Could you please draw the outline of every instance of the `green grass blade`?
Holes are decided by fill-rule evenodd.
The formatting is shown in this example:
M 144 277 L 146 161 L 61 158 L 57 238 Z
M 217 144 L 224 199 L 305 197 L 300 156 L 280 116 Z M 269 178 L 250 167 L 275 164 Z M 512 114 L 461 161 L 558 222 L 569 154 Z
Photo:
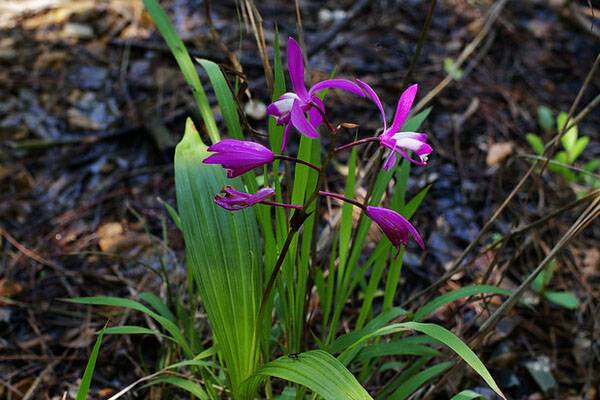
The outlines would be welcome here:
M 259 258 L 261 250 L 257 223 L 253 208 L 232 212 L 225 211 L 214 203 L 213 198 L 225 184 L 241 187 L 240 179 L 227 180 L 222 168 L 200 162 L 207 156 L 206 146 L 202 142 L 192 122 L 188 119 L 184 137 L 177 147 L 175 154 L 175 176 L 177 203 L 182 222 L 188 270 L 195 280 L 212 329 L 213 335 L 225 364 L 231 382 L 233 398 L 243 398 L 238 386 L 254 372 L 258 364 L 258 341 L 255 337 L 256 318 L 262 293 L 261 288 L 262 265 Z
M 209 400 L 208 394 L 206 392 L 199 384 L 188 379 L 183 378 L 175 376 L 162 376 L 156 379 L 154 379 L 142 387 L 146 387 L 158 384 L 168 384 L 179 388 L 190 393 L 199 399 L 204 400 Z
M 374 358 L 378 358 L 388 356 L 400 356 L 405 355 L 424 356 L 428 356 L 432 357 L 437 356 L 441 353 L 433 348 L 420 344 L 406 343 L 402 340 L 385 343 L 381 343 L 365 346 L 360 352 L 355 359 L 359 362 L 364 362 Z
M 486 383 L 501 397 L 506 400 L 506 398 L 485 366 L 473 351 L 453 333 L 438 325 L 414 322 L 407 322 L 402 324 L 410 329 L 418 331 L 431 337 L 439 341 L 450 348 L 481 376 Z
M 467 286 L 444 294 L 437 297 L 416 311 L 413 318 L 414 321 L 421 321 L 426 318 L 440 308 L 445 305 L 462 298 L 480 294 L 495 294 L 507 296 L 510 296 L 511 291 L 490 285 L 473 285 L 471 286 Z
M 224 121 L 230 135 L 237 139 L 241 140 L 244 138 L 240 122 L 236 100 L 231 92 L 230 88 L 224 75 L 219 66 L 214 62 L 204 59 L 196 58 L 196 60 L 204 69 L 208 76 L 214 91 Z
M 342 213 L 340 226 L 339 249 L 339 275 L 343 276 L 349 249 L 352 229 L 353 217 L 353 206 L 348 203 L 344 203 L 342 207 Z M 356 172 L 357 152 L 356 147 L 353 147 L 348 164 L 348 174 L 346 179 L 345 196 L 352 199 L 355 195 Z
M 140 326 L 130 325 L 123 325 L 121 326 L 109 327 L 104 330 L 104 334 L 141 334 L 158 335 L 162 335 L 159 331 L 144 327 Z
M 443 362 L 428 368 L 416 374 L 405 381 L 400 386 L 389 398 L 391 400 L 403 400 L 407 398 L 416 390 L 424 384 L 442 373 L 452 366 L 453 362 Z
M 452 397 L 451 400 L 468 400 L 481 399 L 485 399 L 485 396 L 471 390 L 464 390 L 457 394 Z
M 473 351 L 463 342 L 458 337 L 448 330 L 438 325 L 429 323 L 409 322 L 403 322 L 389 325 L 378 329 L 374 331 L 367 331 L 357 337 L 355 342 L 348 345 L 343 352 L 338 358 L 342 359 L 353 352 L 356 348 L 372 338 L 388 335 L 405 331 L 416 331 L 424 334 L 442 343 L 451 349 L 482 377 L 487 384 L 500 396 L 505 399 L 506 398 L 485 366 Z
M 98 356 L 105 330 L 106 329 L 102 329 L 99 333 L 89 358 L 79 387 L 76 396 L 76 400 L 85 400 L 87 399 L 94 371 Z
M 267 364 L 258 370 L 254 379 L 249 380 L 248 384 L 255 385 L 262 379 L 266 377 L 275 377 L 299 384 L 308 388 L 318 395 L 327 400 L 368 399 L 372 398 L 345 366 L 327 352 L 320 350 L 314 350 L 298 354 L 294 357 L 284 356 Z
M 180 345 L 187 356 L 192 356 L 193 354 L 190 346 L 178 327 L 170 320 L 149 309 L 149 308 L 138 302 L 133 300 L 122 298 L 106 296 L 96 296 L 92 297 L 87 297 L 68 299 L 66 301 L 79 304 L 97 305 L 104 306 L 120 307 L 132 309 L 146 314 L 158 322 L 172 337 L 174 341 Z
M 175 58 L 186 81 L 191 88 L 201 115 L 206 126 L 207 131 L 210 138 L 213 143 L 219 141 L 220 137 L 211 108 L 191 58 L 183 42 L 175 30 L 169 18 L 159 4 L 157 0 L 143 0 L 143 4 L 151 16 L 153 20 Z
M 151 306 L 162 316 L 170 320 L 175 323 L 176 322 L 176 318 L 173 313 L 172 313 L 164 302 L 157 296 L 153 293 L 149 292 L 142 292 L 139 296 L 141 300 L 145 301 Z

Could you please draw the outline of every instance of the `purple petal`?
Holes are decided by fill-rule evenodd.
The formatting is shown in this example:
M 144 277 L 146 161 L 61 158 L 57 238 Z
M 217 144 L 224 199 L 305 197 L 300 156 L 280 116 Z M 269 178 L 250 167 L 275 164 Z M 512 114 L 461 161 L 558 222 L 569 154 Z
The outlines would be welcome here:
M 361 97 L 364 97 L 364 93 L 358 85 L 348 80 L 342 79 L 332 79 L 319 82 L 313 85 L 309 91 L 309 94 L 312 95 L 319 93 L 321 91 L 328 89 L 339 89 L 350 92 Z
M 322 113 L 326 111 L 323 103 L 318 97 L 314 96 L 312 98 L 313 106 L 309 109 L 308 113 L 309 117 L 309 121 L 316 129 L 320 126 L 323 121 Z
M 294 102 L 291 112 L 291 122 L 294 127 L 301 133 L 308 137 L 313 138 L 318 138 L 319 134 L 315 128 L 311 123 L 307 121 L 306 117 L 300 106 L 298 102 Z
M 288 122 L 284 127 L 282 138 L 281 150 L 279 150 L 283 153 L 288 139 L 291 128 L 292 127 L 291 122 Z
M 308 100 L 309 96 L 304 81 L 304 62 L 301 48 L 297 42 L 291 37 L 288 39 L 287 56 L 288 69 L 294 92 L 302 99 Z
M 398 102 L 396 111 L 393 122 L 389 129 L 392 134 L 398 132 L 401 128 L 405 121 L 409 113 L 417 93 L 418 85 L 412 85 L 403 92 Z
M 367 84 L 357 78 L 357 82 L 363 90 L 371 99 L 375 104 L 379 110 L 383 124 L 384 132 L 387 130 L 387 125 L 385 112 L 382 104 L 378 96 L 374 90 Z
M 396 155 L 394 151 L 391 151 L 387 158 L 385 164 L 384 162 L 383 169 L 384 171 L 388 171 L 391 167 L 393 167 L 396 161 Z

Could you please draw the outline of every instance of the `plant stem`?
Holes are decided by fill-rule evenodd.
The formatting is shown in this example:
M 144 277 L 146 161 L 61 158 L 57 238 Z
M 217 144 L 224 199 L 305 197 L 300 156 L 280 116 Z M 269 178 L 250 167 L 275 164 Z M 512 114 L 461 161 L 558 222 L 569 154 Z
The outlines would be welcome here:
M 284 155 L 275 155 L 274 158 L 277 159 L 282 160 L 289 161 L 301 164 L 320 172 L 321 170 L 319 167 L 309 162 L 299 159 L 298 158 Z
M 280 207 L 299 210 L 303 209 L 303 205 L 297 205 L 285 203 L 268 201 L 264 200 L 266 201 L 262 201 L 258 204 L 262 204 L 272 206 Z
M 324 191 L 319 191 L 318 195 L 335 198 L 353 205 L 363 210 L 363 211 L 367 208 L 363 204 L 353 199 L 348 198 L 342 195 L 335 193 L 328 192 Z
M 365 138 L 358 140 L 352 142 L 338 147 L 334 150 L 336 153 L 347 149 L 355 146 L 370 142 L 378 141 L 380 139 L 377 137 L 367 137 L 369 138 Z

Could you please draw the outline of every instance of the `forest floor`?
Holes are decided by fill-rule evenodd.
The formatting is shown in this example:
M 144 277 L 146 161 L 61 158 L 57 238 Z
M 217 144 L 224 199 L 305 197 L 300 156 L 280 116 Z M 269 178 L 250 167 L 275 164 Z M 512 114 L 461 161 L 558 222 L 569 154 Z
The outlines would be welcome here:
M 173 283 L 186 283 L 182 237 L 170 220 L 160 199 L 174 205 L 173 152 L 188 114 L 201 126 L 191 93 L 140 1 L 71 1 L 7 0 L 0 4 L 0 246 L 0 399 L 58 399 L 75 394 L 97 332 L 110 314 L 114 323 L 132 323 L 142 318 L 134 313 L 110 313 L 65 303 L 64 298 L 93 295 L 131 296 L 144 291 L 162 293 L 162 281 L 144 267 L 166 265 Z M 427 167 L 415 170 L 408 189 L 411 194 L 430 182 L 433 186 L 414 221 L 427 241 L 426 253 L 407 252 L 398 304 L 442 277 L 532 165 L 525 133 L 536 132 L 549 141 L 537 123 L 537 107 L 545 105 L 555 112 L 569 111 L 600 49 L 600 27 L 588 1 L 543 1 L 439 0 L 411 81 L 420 83 L 419 101 L 450 74 L 453 78 L 429 104 L 434 108 L 421 130 L 429 134 L 435 150 Z M 597 399 L 600 380 L 600 226 L 597 222 L 579 234 L 557 257 L 552 289 L 573 292 L 580 302 L 576 310 L 559 307 L 528 292 L 529 307 L 520 305 L 502 319 L 477 352 L 512 399 Z M 358 77 L 373 85 L 390 107 L 396 102 L 430 2 L 413 0 L 319 1 L 301 1 L 302 24 L 313 82 L 328 76 L 334 67 L 337 76 Z M 412 309 L 439 293 L 484 280 L 513 290 L 526 278 L 579 216 L 584 206 L 574 207 L 498 247 L 488 246 L 494 237 L 541 218 L 575 200 L 586 184 L 567 182 L 558 174 L 547 173 L 530 178 L 459 271 L 439 286 L 406 306 Z M 154 338 L 111 336 L 104 343 L 93 384 L 94 398 L 104 398 L 151 371 Z M 212 3 L 211 20 L 228 49 L 237 51 L 255 103 L 269 104 L 262 64 L 252 33 L 239 20 L 234 0 Z M 192 54 L 227 64 L 228 60 L 213 42 L 201 0 L 161 0 Z M 298 35 L 294 2 L 268 0 L 257 2 L 264 24 L 267 47 L 272 48 L 276 23 L 282 38 Z M 477 331 L 472 322 L 477 314 L 488 312 L 476 302 L 447 307 L 433 318 L 467 339 Z M 378 116 L 371 104 L 334 93 L 338 119 L 371 121 L 364 129 L 377 127 Z M 579 132 L 592 138 L 578 165 L 600 157 L 600 113 L 592 112 L 579 123 Z M 600 92 L 600 72 L 592 77 L 577 112 Z M 259 111 L 249 116 L 252 127 L 265 132 L 267 120 Z M 459 68 L 451 67 L 468 44 L 479 44 Z M 454 385 L 471 379 L 466 369 L 445 385 Z M 535 372 L 539 364 L 550 366 L 543 373 Z

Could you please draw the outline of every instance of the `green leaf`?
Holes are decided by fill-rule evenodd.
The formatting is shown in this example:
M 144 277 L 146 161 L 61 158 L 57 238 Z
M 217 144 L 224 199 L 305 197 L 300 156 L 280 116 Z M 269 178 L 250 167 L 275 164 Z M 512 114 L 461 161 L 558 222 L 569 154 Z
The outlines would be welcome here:
M 420 344 L 407 342 L 405 338 L 400 340 L 384 343 L 379 343 L 365 346 L 358 354 L 355 361 L 364 362 L 373 358 L 378 358 L 388 356 L 400 356 L 404 355 L 427 356 L 434 357 L 432 356 L 437 356 L 441 353 L 433 348 Z
M 490 285 L 474 285 L 470 286 L 467 286 L 444 294 L 437 297 L 416 311 L 414 315 L 413 320 L 418 322 L 426 318 L 440 308 L 445 305 L 462 298 L 480 294 L 496 294 L 508 296 L 512 293 L 505 289 Z
M 411 330 L 420 332 L 442 343 L 451 349 L 479 374 L 490 387 L 500 396 L 505 399 L 506 398 L 501 391 L 485 366 L 473 351 L 469 347 L 450 331 L 436 324 L 415 322 L 404 322 L 389 325 L 362 336 L 355 342 L 347 347 L 344 352 L 340 356 L 340 358 L 346 354 L 352 352 L 355 347 L 372 338 Z
M 561 138 L 561 142 L 565 150 L 569 153 L 571 152 L 577 140 L 578 136 L 578 130 L 577 126 L 571 126 L 568 130 Z M 558 132 L 562 132 L 564 128 L 568 118 L 568 114 L 564 112 L 560 112 L 557 117 L 557 126 Z M 570 126 L 572 123 L 572 118 L 569 122 Z
M 175 30 L 169 18 L 159 4 L 157 0 L 143 0 L 143 4 L 149 13 L 176 60 L 183 75 L 186 81 L 191 88 L 201 115 L 206 126 L 207 131 L 210 138 L 213 143 L 219 141 L 220 137 L 211 108 L 191 58 L 183 42 Z
M 544 297 L 548 300 L 555 304 L 565 308 L 573 310 L 578 308 L 579 302 L 577 298 L 574 293 L 570 292 L 548 291 L 544 293 Z
M 578 158 L 588 145 L 590 138 L 587 136 L 582 136 L 577 140 L 569 153 L 569 159 L 571 163 L 572 163 L 578 159 Z
M 457 80 L 461 80 L 463 75 L 463 71 L 458 67 L 452 58 L 445 58 L 443 62 L 443 66 L 445 71 L 452 79 Z
M 219 105 L 224 121 L 230 135 L 237 139 L 243 140 L 243 135 L 238 112 L 237 104 L 225 77 L 218 65 L 215 63 L 206 59 L 196 58 L 196 60 L 205 70 L 209 78 Z
M 292 356 L 285 356 L 268 363 L 258 370 L 253 378 L 249 380 L 247 384 L 256 386 L 267 377 L 273 377 L 283 379 L 306 387 L 326 400 L 367 399 L 373 399 L 345 366 L 328 353 L 322 350 L 312 350 Z
M 87 400 L 91 383 L 100 348 L 101 344 L 105 332 L 105 328 L 100 331 L 97 338 L 87 363 L 81 382 L 76 395 L 76 400 Z
M 464 390 L 452 397 L 451 400 L 467 400 L 480 399 L 484 399 L 486 398 L 482 395 L 478 393 L 471 390 Z
M 146 387 L 158 384 L 167 384 L 175 386 L 192 394 L 197 398 L 204 400 L 209 400 L 208 394 L 206 392 L 199 384 L 188 379 L 175 376 L 170 376 L 162 376 L 153 380 L 143 387 Z
M 450 331 L 438 325 L 432 324 L 413 322 L 407 322 L 403 324 L 411 329 L 418 331 L 431 337 L 441 342 L 450 348 L 480 375 L 484 380 L 498 395 L 504 399 L 506 398 L 485 366 L 473 351 L 469 347 Z
M 182 222 L 188 270 L 195 280 L 212 329 L 213 337 L 217 344 L 231 381 L 233 398 L 245 398 L 253 394 L 241 394 L 240 383 L 253 374 L 258 365 L 259 340 L 255 337 L 256 318 L 262 293 L 261 286 L 262 267 L 259 257 L 261 250 L 256 217 L 252 208 L 233 212 L 224 211 L 214 203 L 213 198 L 226 184 L 241 188 L 240 179 L 226 179 L 223 169 L 214 165 L 206 165 L 201 162 L 207 155 L 207 151 L 190 119 L 187 120 L 185 134 L 175 151 L 175 177 L 177 204 Z
M 163 200 L 159 198 L 158 201 L 164 206 L 172 220 L 179 230 L 181 230 L 181 220 L 176 210 L 169 204 Z
M 153 293 L 149 292 L 143 292 L 139 294 L 139 298 L 151 305 L 159 314 L 175 323 L 176 323 L 176 319 L 173 313 L 169 309 L 165 303 L 157 296 Z
M 538 109 L 538 122 L 540 126 L 545 132 L 549 132 L 553 129 L 554 120 L 552 111 L 546 106 L 539 106 Z
M 526 139 L 536 154 L 541 155 L 544 153 L 544 144 L 541 138 L 537 135 L 533 133 L 530 133 L 526 134 Z
M 452 366 L 453 362 L 443 362 L 426 369 L 416 374 L 405 381 L 389 398 L 391 400 L 403 400 L 407 398 L 416 390 L 424 384 L 442 373 Z
M 98 305 L 103 306 L 122 307 L 132 309 L 146 314 L 155 320 L 172 336 L 173 340 L 181 346 L 183 351 L 189 356 L 193 355 L 191 348 L 178 327 L 170 320 L 158 314 L 142 304 L 136 301 L 128 299 L 108 296 L 96 296 L 92 297 L 86 297 L 69 299 L 65 299 L 65 301 L 79 304 Z
M 426 196 L 428 192 L 432 185 L 428 185 L 420 190 L 404 207 L 401 211 L 401 214 L 409 220 L 414 214 L 419 207 Z
M 591 173 L 595 172 L 599 167 L 600 169 L 600 159 L 593 159 L 589 161 L 581 168 L 587 172 Z
M 121 326 L 109 327 L 104 330 L 104 334 L 141 334 L 158 335 L 162 335 L 159 331 L 151 329 L 144 327 L 132 325 L 123 325 Z

